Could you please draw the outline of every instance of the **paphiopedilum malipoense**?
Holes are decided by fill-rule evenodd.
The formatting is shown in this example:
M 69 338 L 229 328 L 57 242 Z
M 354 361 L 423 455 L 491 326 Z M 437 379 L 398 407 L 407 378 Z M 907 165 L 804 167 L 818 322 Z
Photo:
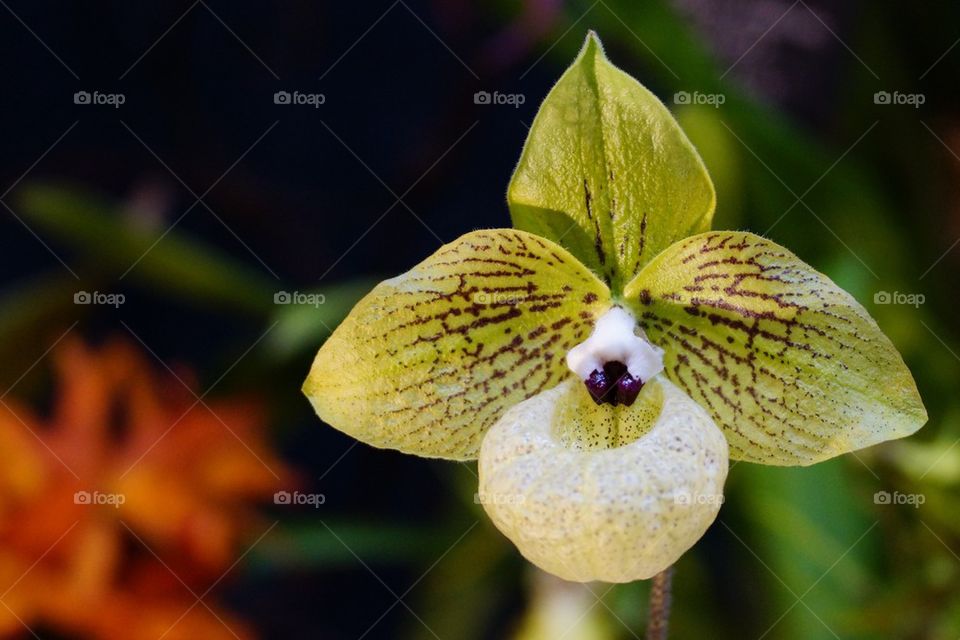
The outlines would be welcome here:
M 514 229 L 475 230 L 444 246 L 410 271 L 380 284 L 358 304 L 318 352 L 303 389 L 322 420 L 368 444 L 429 457 L 479 461 L 479 496 L 493 522 L 532 563 L 566 580 L 624 582 L 651 577 L 672 564 L 704 534 L 719 510 L 730 459 L 777 465 L 806 465 L 916 431 L 927 419 L 912 377 L 896 350 L 857 300 L 784 248 L 751 232 L 710 230 L 716 192 L 700 157 L 661 101 L 609 61 L 592 33 L 576 60 L 547 96 L 536 117 L 507 194 Z

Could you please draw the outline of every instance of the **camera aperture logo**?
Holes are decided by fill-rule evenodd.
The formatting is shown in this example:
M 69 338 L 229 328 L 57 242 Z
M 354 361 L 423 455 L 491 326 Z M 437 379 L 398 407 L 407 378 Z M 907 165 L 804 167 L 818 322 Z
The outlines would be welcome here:
M 126 99 L 125 94 L 121 93 L 105 93 L 97 91 L 91 92 L 83 90 L 73 93 L 73 103 L 79 105 L 103 105 L 118 108 L 125 103 Z
M 680 505 L 722 505 L 725 500 L 724 494 L 707 494 L 693 493 L 684 490 L 676 493 L 674 497 L 675 504 Z
M 719 93 L 705 93 L 698 91 L 689 92 L 685 91 L 679 91 L 674 94 L 674 103 L 678 105 L 706 105 L 718 108 L 725 103 L 726 99 L 725 94 Z
M 126 502 L 126 498 L 124 494 L 120 493 L 108 493 L 97 491 L 90 492 L 90 491 L 81 490 L 74 493 L 73 502 L 78 505 L 101 505 L 112 506 L 117 509 Z
M 519 293 L 491 292 L 479 291 L 472 296 L 473 303 L 478 305 L 501 306 L 515 306 L 522 303 L 528 299 L 528 295 Z
M 273 100 L 274 104 L 281 105 L 286 105 L 311 106 L 314 108 L 318 108 L 326 102 L 325 94 L 321 93 L 306 93 L 298 91 L 289 92 L 281 90 L 274 93 Z
M 904 93 L 897 91 L 890 92 L 886 91 L 879 91 L 874 93 L 873 102 L 877 105 L 910 106 L 918 108 L 925 103 L 926 99 L 925 94 L 921 93 Z
M 304 305 L 313 306 L 317 308 L 325 303 L 325 295 L 318 293 L 310 293 L 295 291 L 290 292 L 286 291 L 279 291 L 274 293 L 274 304 L 283 305 Z
M 306 493 L 298 491 L 282 491 L 276 491 L 273 497 L 274 504 L 279 505 L 289 505 L 300 506 L 309 505 L 318 508 L 325 503 L 325 495 L 320 493 Z
M 520 93 L 502 93 L 498 91 L 491 92 L 483 91 L 479 91 L 474 94 L 474 104 L 481 105 L 509 105 L 518 108 L 525 103 L 525 95 Z
M 879 291 L 874 294 L 874 304 L 881 305 L 908 305 L 917 308 L 925 303 L 925 294 L 913 293 Z
M 522 494 L 507 494 L 483 492 L 479 492 L 474 495 L 474 504 L 498 505 L 502 504 L 506 505 L 511 504 L 524 504 L 526 496 Z
M 917 509 L 926 502 L 925 494 L 919 493 L 915 494 L 903 493 L 896 491 L 890 492 L 881 490 L 874 493 L 874 503 L 878 505 L 910 505 Z
M 125 303 L 125 295 L 121 293 L 104 293 L 96 291 L 91 292 L 83 291 L 78 291 L 74 293 L 73 300 L 74 304 L 81 305 L 100 305 L 111 306 L 118 308 Z

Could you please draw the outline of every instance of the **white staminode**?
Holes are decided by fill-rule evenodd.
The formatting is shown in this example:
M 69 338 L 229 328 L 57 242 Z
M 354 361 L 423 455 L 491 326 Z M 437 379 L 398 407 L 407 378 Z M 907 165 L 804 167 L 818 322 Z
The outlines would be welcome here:
M 603 370 L 604 363 L 618 361 L 625 365 L 632 376 L 644 382 L 649 380 L 663 370 L 663 350 L 651 344 L 637 327 L 636 322 L 632 315 L 621 307 L 614 306 L 597 320 L 593 331 L 589 338 L 569 351 L 566 358 L 567 366 L 583 380 L 587 379 L 594 370 Z M 636 335 L 635 330 L 640 331 L 641 335 Z

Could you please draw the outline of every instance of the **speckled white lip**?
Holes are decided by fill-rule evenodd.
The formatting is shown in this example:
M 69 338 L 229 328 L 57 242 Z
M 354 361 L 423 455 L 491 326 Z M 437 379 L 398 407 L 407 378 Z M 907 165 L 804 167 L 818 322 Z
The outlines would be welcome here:
M 568 446 L 557 437 L 554 421 L 562 394 L 582 391 L 573 379 L 513 407 L 489 431 L 483 440 L 479 461 L 480 493 L 484 507 L 494 523 L 533 564 L 565 580 L 584 582 L 596 580 L 619 583 L 650 578 L 672 564 L 700 538 L 719 513 L 728 466 L 728 449 L 725 437 L 706 412 L 677 387 L 659 375 L 649 383 L 662 386 L 663 406 L 649 432 L 632 442 L 615 448 L 583 449 Z
M 614 306 L 598 319 L 589 338 L 569 351 L 566 357 L 567 366 L 582 380 L 586 380 L 594 370 L 602 370 L 605 363 L 615 361 L 623 363 L 633 377 L 645 382 L 651 379 L 663 370 L 663 350 L 651 344 L 642 333 L 632 315 L 621 307 Z M 637 335 L 635 331 L 640 331 L 641 335 Z

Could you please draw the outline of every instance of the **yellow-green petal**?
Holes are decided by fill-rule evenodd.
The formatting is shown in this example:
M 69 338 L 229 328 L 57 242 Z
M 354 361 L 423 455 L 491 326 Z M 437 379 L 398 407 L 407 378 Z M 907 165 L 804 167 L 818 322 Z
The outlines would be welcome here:
M 709 229 L 715 205 L 715 192 L 703 162 L 666 107 L 651 92 L 607 60 L 599 40 L 591 32 L 576 60 L 546 97 L 534 121 L 507 193 L 514 226 L 542 235 L 562 244 L 618 291 L 652 258 L 678 239 Z
M 928 418 L 912 377 L 899 354 L 866 311 L 854 298 L 782 246 L 750 233 L 727 231 L 704 233 L 676 243 L 651 262 L 625 289 L 626 297 L 650 340 L 665 349 L 665 374 L 708 409 L 729 440 L 732 458 L 775 465 L 806 465 L 890 439 L 912 435 Z
M 647 382 L 634 406 L 593 405 L 581 383 L 574 379 L 521 403 L 504 415 L 485 436 L 479 460 L 480 501 L 498 529 L 507 536 L 527 559 L 543 569 L 566 580 L 584 582 L 597 580 L 620 583 L 649 578 L 671 565 L 699 539 L 714 520 L 723 501 L 722 491 L 728 468 L 728 448 L 725 439 L 706 411 L 662 375 Z M 629 437 L 609 437 L 619 427 L 625 428 Z M 566 410 L 580 404 L 579 413 Z M 570 418 L 579 422 L 571 428 Z
M 561 382 L 568 374 L 564 359 L 566 352 L 589 335 L 595 318 L 610 305 L 607 287 L 567 251 L 552 242 L 521 230 L 499 229 L 472 232 L 447 245 L 401 276 L 382 282 L 358 304 L 318 352 L 303 389 L 320 417 L 330 425 L 368 444 L 425 456 L 455 459 L 475 459 L 484 433 L 509 407 Z

